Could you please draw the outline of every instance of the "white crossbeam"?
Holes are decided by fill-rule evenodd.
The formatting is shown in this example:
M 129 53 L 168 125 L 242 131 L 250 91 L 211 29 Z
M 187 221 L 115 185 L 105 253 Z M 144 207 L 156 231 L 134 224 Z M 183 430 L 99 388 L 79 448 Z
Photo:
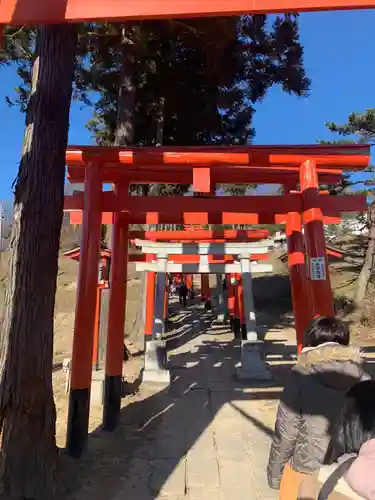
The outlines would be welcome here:
M 207 273 L 211 274 L 236 273 L 241 273 L 241 267 L 240 263 L 214 264 L 185 264 L 168 262 L 167 267 L 167 272 L 172 273 L 181 273 L 194 274 Z M 161 271 L 157 261 L 155 262 L 136 262 L 136 271 L 140 272 L 142 271 L 159 272 Z M 254 274 L 272 272 L 273 266 L 269 264 L 259 264 L 255 262 L 251 262 L 251 272 Z
M 259 254 L 264 254 L 268 253 L 269 249 L 273 244 L 272 240 L 264 240 L 256 243 L 240 242 L 210 243 L 182 243 L 156 242 L 136 239 L 135 242 L 136 246 L 141 248 L 142 252 L 145 254 L 157 254 L 166 255 L 170 254 L 181 255 L 220 255 L 224 254 L 228 255 Z

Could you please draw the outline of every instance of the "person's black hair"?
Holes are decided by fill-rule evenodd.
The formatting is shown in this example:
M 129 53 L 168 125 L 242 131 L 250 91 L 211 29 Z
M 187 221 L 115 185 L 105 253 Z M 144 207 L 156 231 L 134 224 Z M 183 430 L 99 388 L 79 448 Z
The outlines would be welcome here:
M 358 454 L 363 444 L 368 441 L 375 438 L 375 381 L 371 380 L 367 380 L 356 384 L 347 392 L 340 417 L 333 428 L 331 440 L 329 447 L 330 453 L 329 463 L 335 460 L 345 454 Z
M 334 342 L 345 346 L 349 345 L 350 337 L 349 329 L 346 323 L 339 319 L 338 318 L 326 316 L 317 318 L 314 320 L 305 332 L 304 339 L 304 347 L 316 347 L 324 343 L 330 342 Z

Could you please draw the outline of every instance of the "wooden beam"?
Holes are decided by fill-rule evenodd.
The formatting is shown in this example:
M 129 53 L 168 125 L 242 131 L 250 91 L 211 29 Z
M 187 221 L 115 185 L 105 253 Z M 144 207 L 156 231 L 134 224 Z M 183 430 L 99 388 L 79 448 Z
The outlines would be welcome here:
M 211 240 L 221 239 L 226 240 L 244 241 L 265 239 L 265 238 L 269 237 L 269 231 L 266 229 L 256 229 L 252 230 L 202 230 L 158 231 L 129 231 L 129 239 L 144 239 L 156 241 L 170 241 L 174 240 L 179 241 L 188 241 Z
M 229 213 L 225 212 L 216 214 L 208 214 L 207 212 L 195 213 L 178 213 L 168 214 L 157 212 L 146 212 L 148 213 L 136 214 L 130 213 L 129 224 L 145 225 L 166 224 L 179 224 L 202 225 L 212 224 L 223 225 L 242 225 L 269 224 L 286 224 L 287 218 L 287 214 L 283 214 Z M 69 213 L 71 224 L 76 225 L 82 224 L 82 211 L 76 210 Z M 324 224 L 337 224 L 341 222 L 341 218 L 339 213 L 324 217 Z M 109 212 L 102 212 L 102 224 L 109 225 L 113 224 L 113 213 Z
M 239 263 L 227 264 L 181 264 L 168 262 L 167 267 L 167 273 L 185 273 L 189 274 L 210 273 L 214 274 L 223 273 L 241 273 L 241 267 Z M 251 266 L 251 273 L 265 273 L 272 272 L 273 266 L 269 264 L 258 264 L 252 261 Z M 144 262 L 136 264 L 136 271 L 147 271 L 158 272 L 158 266 L 157 262 Z
M 256 243 L 248 242 L 239 242 L 233 241 L 220 244 L 214 243 L 202 243 L 200 242 L 187 244 L 183 242 L 174 243 L 166 242 L 155 242 L 147 240 L 135 240 L 135 245 L 140 248 L 144 254 L 162 254 L 167 255 L 171 254 L 188 255 L 217 255 L 221 253 L 227 254 L 240 255 L 245 254 L 250 255 L 251 253 L 262 254 L 267 254 L 269 248 L 274 243 L 269 240 L 261 241 Z
M 124 166 L 114 167 L 107 167 L 103 166 L 101 170 L 101 182 L 106 183 L 155 184 L 174 184 L 189 185 L 193 184 L 193 168 L 181 170 L 167 169 L 163 167 L 159 170 L 151 169 L 130 169 Z M 210 167 L 211 184 L 285 184 L 292 185 L 294 190 L 298 182 L 298 169 L 283 171 L 275 169 L 270 170 L 260 169 L 255 167 L 250 169 L 246 168 L 237 168 L 234 166 L 229 169 L 225 167 Z M 319 173 L 319 179 L 322 184 L 336 184 L 341 180 L 342 174 L 342 170 L 328 171 L 322 169 Z M 67 172 L 68 181 L 73 184 L 78 183 L 80 184 L 84 182 L 85 174 L 85 170 L 84 166 L 68 167 Z
M 268 168 L 276 167 L 282 170 L 298 169 L 304 161 L 313 160 L 318 167 L 351 170 L 362 170 L 368 166 L 370 159 L 369 145 L 355 148 L 334 148 L 307 146 L 308 147 L 279 146 L 217 147 L 210 147 L 170 148 L 166 147 L 150 148 L 125 148 L 86 146 L 71 146 L 66 152 L 66 162 L 68 166 L 87 164 L 94 157 L 103 164 L 112 165 L 135 165 L 139 168 L 147 168 L 161 166 L 168 166 L 184 168 L 194 167 L 231 166 L 251 166 L 259 168 Z
M 282 0 L 233 0 L 229 2 L 225 0 L 167 0 L 149 0 L 131 1 L 109 0 L 105 2 L 101 0 L 38 0 L 3 0 L 0 4 L 0 24 L 27 25 L 73 22 L 98 21 L 110 20 L 117 21 L 144 19 L 153 19 L 239 15 L 250 13 L 258 14 L 349 9 L 366 9 L 375 8 L 374 0 Z
M 107 212 L 128 211 L 131 206 L 131 212 L 135 213 L 154 212 L 159 211 L 167 213 L 184 212 L 204 212 L 219 213 L 223 211 L 245 213 L 253 212 L 270 213 L 286 213 L 290 211 L 302 211 L 301 195 L 296 193 L 285 196 L 227 196 L 207 198 L 185 196 L 170 196 L 160 197 L 152 196 L 148 197 L 142 196 L 118 197 L 111 191 L 106 191 L 101 193 L 101 205 L 102 211 Z M 84 198 L 83 193 L 77 193 L 70 196 L 66 196 L 64 208 L 67 211 L 83 209 Z
M 206 212 L 210 214 L 216 214 L 224 212 L 270 214 L 279 213 L 302 212 L 302 199 L 300 193 L 292 193 L 287 195 L 277 196 L 226 196 L 209 198 L 172 196 L 160 197 L 145 197 L 141 196 L 117 197 L 113 191 L 101 192 L 101 208 L 103 212 L 129 211 L 133 213 L 160 212 L 174 214 L 179 212 L 188 213 Z M 335 196 L 324 195 L 319 197 L 317 202 L 325 215 L 334 216 L 341 212 L 362 212 L 367 210 L 366 197 L 357 195 Z M 83 192 L 65 197 L 64 211 L 83 210 L 84 199 Z
M 170 254 L 167 259 L 176 263 L 195 264 L 200 262 L 200 255 L 184 255 Z M 236 260 L 234 255 L 209 255 L 208 258 L 209 263 L 217 264 L 232 263 Z M 129 254 L 129 262 L 135 263 L 138 262 L 144 262 L 147 260 L 146 255 L 142 254 Z M 254 254 L 250 256 L 250 261 L 263 261 L 268 259 L 268 254 Z

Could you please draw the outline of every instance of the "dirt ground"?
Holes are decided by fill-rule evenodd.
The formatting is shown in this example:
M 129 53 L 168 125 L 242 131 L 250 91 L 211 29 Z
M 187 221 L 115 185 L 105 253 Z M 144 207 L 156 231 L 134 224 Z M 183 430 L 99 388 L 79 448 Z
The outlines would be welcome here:
M 60 257 L 59 264 L 55 310 L 54 337 L 54 362 L 59 363 L 65 358 L 70 357 L 72 349 L 72 337 L 73 333 L 76 298 L 78 267 L 78 263 L 70 259 L 64 257 Z M 131 263 L 128 268 L 127 303 L 126 328 L 126 332 L 130 337 L 130 343 L 136 343 L 136 336 L 131 335 L 133 331 L 137 308 L 139 303 L 141 291 L 141 282 L 138 275 L 135 270 L 135 265 Z M 0 263 L 0 312 L 4 304 L 8 257 L 7 253 L 2 253 Z

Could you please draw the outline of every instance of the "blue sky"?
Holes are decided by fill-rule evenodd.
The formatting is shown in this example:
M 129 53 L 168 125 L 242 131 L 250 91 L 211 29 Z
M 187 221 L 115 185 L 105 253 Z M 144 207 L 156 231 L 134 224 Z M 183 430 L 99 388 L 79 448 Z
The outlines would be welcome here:
M 279 88 L 273 88 L 262 102 L 258 104 L 254 122 L 256 131 L 255 144 L 299 144 L 315 143 L 317 139 L 327 139 L 331 136 L 324 126 L 325 121 L 343 122 L 351 111 L 361 111 L 375 106 L 374 86 L 375 78 L 375 10 L 370 11 L 353 11 L 310 13 L 300 15 L 301 41 L 305 49 L 305 65 L 312 82 L 311 95 L 305 100 L 284 94 Z M 15 108 L 9 108 L 4 100 L 5 96 L 11 94 L 18 81 L 13 68 L 2 68 L 0 82 L 1 155 L 0 180 L 0 200 L 11 200 L 11 186 L 17 172 L 24 126 L 24 116 Z M 81 109 L 81 105 L 73 104 L 71 114 L 69 143 L 82 144 L 90 143 L 90 136 L 84 125 L 92 114 L 89 108 Z

